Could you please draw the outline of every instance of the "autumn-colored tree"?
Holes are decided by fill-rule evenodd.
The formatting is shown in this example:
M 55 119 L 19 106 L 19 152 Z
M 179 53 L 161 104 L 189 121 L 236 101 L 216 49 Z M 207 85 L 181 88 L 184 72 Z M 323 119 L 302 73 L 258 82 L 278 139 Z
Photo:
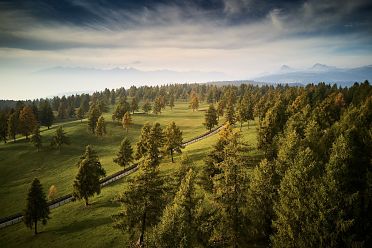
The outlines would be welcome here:
M 26 138 L 27 140 L 30 133 L 31 133 L 37 124 L 37 122 L 34 114 L 31 107 L 27 106 L 26 106 L 20 111 L 19 118 L 19 125 L 21 133 L 26 136 Z
M 199 107 L 199 100 L 197 95 L 195 91 L 192 91 L 190 97 L 190 108 L 194 111 L 198 109 Z
M 97 136 L 102 136 L 106 134 L 106 124 L 103 116 L 100 116 L 97 122 L 97 126 L 96 127 L 95 132 Z
M 122 123 L 124 129 L 125 127 L 127 134 L 128 132 L 129 127 L 132 123 L 132 119 L 131 116 L 129 112 L 126 112 L 124 116 L 123 115 Z

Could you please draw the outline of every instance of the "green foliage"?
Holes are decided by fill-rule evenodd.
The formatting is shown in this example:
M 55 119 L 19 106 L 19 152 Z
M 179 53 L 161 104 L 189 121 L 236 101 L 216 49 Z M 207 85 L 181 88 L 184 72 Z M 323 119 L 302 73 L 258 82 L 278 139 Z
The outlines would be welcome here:
M 90 107 L 88 114 L 88 130 L 92 132 L 94 134 L 96 130 L 97 122 L 102 113 L 98 105 L 96 104 L 92 104 Z
M 63 144 L 69 145 L 70 143 L 70 141 L 63 129 L 62 126 L 59 126 L 56 130 L 56 132 L 54 136 L 52 138 L 51 143 L 51 147 L 57 147 L 60 151 L 61 149 Z
M 278 192 L 278 199 L 274 205 L 274 209 L 276 217 L 272 224 L 275 232 L 272 238 L 273 247 L 320 247 L 319 239 L 316 234 L 316 224 L 315 220 L 317 215 L 316 201 L 314 195 L 318 190 L 319 184 L 317 180 L 318 172 L 318 166 L 310 149 L 306 148 L 298 153 L 286 173 L 280 184 L 280 188 Z
M 49 129 L 51 125 L 52 125 L 54 120 L 54 116 L 53 111 L 49 102 L 50 101 L 44 100 L 40 105 L 40 109 L 39 116 L 40 124 L 44 126 L 47 126 L 48 128 Z
M 166 207 L 159 224 L 155 227 L 152 236 L 152 242 L 155 247 L 195 247 L 197 228 L 195 218 L 195 210 L 198 203 L 198 199 L 196 196 L 194 184 L 195 174 L 191 168 L 183 179 L 172 203 Z
M 80 120 L 81 120 L 81 123 L 83 119 L 85 114 L 83 109 L 84 108 L 80 107 L 76 110 L 76 118 Z
M 173 157 L 174 152 L 181 153 L 182 151 L 181 149 L 183 148 L 182 143 L 183 138 L 182 137 L 182 131 L 180 131 L 179 127 L 177 127 L 174 121 L 167 126 L 164 133 L 165 135 L 164 143 L 164 147 L 165 153 L 169 153 L 171 155 L 172 163 L 174 162 Z
M 146 100 L 142 107 L 142 109 L 147 115 L 148 113 L 149 112 L 150 112 L 152 108 L 151 103 L 147 100 Z
M 95 132 L 97 136 L 102 136 L 106 134 L 106 126 L 105 121 L 103 116 L 100 116 L 97 122 L 97 123 L 96 127 Z
M 26 136 L 26 140 L 28 137 L 28 136 L 33 130 L 37 124 L 37 121 L 35 116 L 31 107 L 27 106 L 26 106 L 20 111 L 19 118 L 19 127 L 22 134 Z
M 45 194 L 39 180 L 35 178 L 32 183 L 28 193 L 27 199 L 27 203 L 26 207 L 24 211 L 24 222 L 27 227 L 31 229 L 34 227 L 34 234 L 37 235 L 37 222 L 41 220 L 44 226 L 49 218 L 49 212 L 50 214 L 49 208 Z
M 247 218 L 244 212 L 247 202 L 246 190 L 247 188 L 247 178 L 244 170 L 242 161 L 238 152 L 238 142 L 235 135 L 229 140 L 229 144 L 224 148 L 224 161 L 219 164 L 222 172 L 213 178 L 213 186 L 214 198 L 218 205 L 221 216 L 221 221 L 215 228 L 215 233 L 212 239 L 216 243 L 225 246 L 237 247 L 244 243 L 244 239 L 243 238 L 247 236 Z
M 234 106 L 231 104 L 229 104 L 226 109 L 225 115 L 226 121 L 232 125 L 235 124 L 236 120 Z
M 146 156 L 141 165 L 138 173 L 134 180 L 130 181 L 129 187 L 127 189 L 123 194 L 119 196 L 119 200 L 122 204 L 122 211 L 117 215 L 112 216 L 115 222 L 114 227 L 130 234 L 132 240 L 139 235 L 139 245 L 143 246 L 148 228 L 157 224 L 162 210 L 163 210 L 164 203 L 162 199 L 164 195 L 163 184 L 164 184 L 163 180 L 160 176 L 158 167 L 153 166 L 154 162 L 150 156 Z
M 216 109 L 215 110 L 214 105 L 210 105 L 208 109 L 205 114 L 205 122 L 203 124 L 210 132 L 214 126 L 218 125 L 218 117 Z
M 39 126 L 36 126 L 33 131 L 33 136 L 31 138 L 31 142 L 33 143 L 34 147 L 38 148 L 37 149 L 38 152 L 42 146 L 42 138 L 40 134 L 40 130 Z
M 8 137 L 13 139 L 15 142 L 16 138 L 18 122 L 18 118 L 16 113 L 11 113 L 8 119 L 7 126 L 8 130 L 7 131 Z
M 247 202 L 247 213 L 251 222 L 252 236 L 259 238 L 263 238 L 267 237 L 272 233 L 271 224 L 272 220 L 274 217 L 273 204 L 277 197 L 277 194 L 279 179 L 276 173 L 273 163 L 268 161 L 269 160 L 264 159 L 260 163 L 252 172 L 248 187 Z
M 133 151 L 132 147 L 128 138 L 124 138 L 122 141 L 118 152 L 113 160 L 113 162 L 117 163 L 119 166 L 124 167 L 129 165 L 133 160 Z
M 198 109 L 199 107 L 199 99 L 195 91 L 192 91 L 190 97 L 190 108 L 194 111 Z
M 105 171 L 101 164 L 97 155 L 89 144 L 86 148 L 85 152 L 78 163 L 79 170 L 73 184 L 73 196 L 77 199 L 81 200 L 85 200 L 85 205 L 88 205 L 88 198 L 96 194 L 100 194 L 101 190 L 100 179 L 106 175 Z
M 159 97 L 157 97 L 154 102 L 153 111 L 154 114 L 158 114 L 161 113 L 162 105 L 162 99 Z
M 7 113 L 1 111 L 0 114 L 0 140 L 3 140 L 5 144 L 7 142 L 7 138 L 8 124 L 8 118 Z
M 113 112 L 112 117 L 113 120 L 122 121 L 123 117 L 124 117 L 125 113 L 130 112 L 130 104 L 124 100 L 122 98 L 119 103 L 116 107 L 115 111 Z
M 133 114 L 134 114 L 135 111 L 138 111 L 139 105 L 138 107 L 138 102 L 136 98 L 137 97 L 133 97 L 131 103 L 130 108 Z
M 136 159 L 144 158 L 148 155 L 149 155 L 154 163 L 155 166 L 159 165 L 161 152 L 160 151 L 164 144 L 164 134 L 162 129 L 159 123 L 154 123 L 152 127 L 151 127 L 149 123 L 146 123 L 143 127 L 141 131 L 141 135 L 140 140 L 136 145 L 137 149 L 136 155 Z
M 123 117 L 122 122 L 123 128 L 125 128 L 127 133 L 128 133 L 129 126 L 132 124 L 132 120 L 131 116 L 129 112 L 126 112 Z
M 170 97 L 169 101 L 169 105 L 171 109 L 172 110 L 175 105 L 175 99 L 173 94 L 171 94 Z

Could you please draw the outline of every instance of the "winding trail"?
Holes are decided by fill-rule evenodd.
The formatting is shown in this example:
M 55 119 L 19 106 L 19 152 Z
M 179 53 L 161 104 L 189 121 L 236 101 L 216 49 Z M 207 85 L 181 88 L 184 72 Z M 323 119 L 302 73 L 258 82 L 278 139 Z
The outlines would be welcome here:
M 130 167 L 108 176 L 104 178 L 100 181 L 102 188 L 138 170 L 138 163 L 135 163 Z M 18 213 L 13 215 L 5 217 L 0 219 L 0 229 L 20 222 L 24 219 L 22 213 Z M 225 125 L 222 125 L 210 131 L 199 136 L 195 137 L 190 140 L 183 143 L 184 148 L 185 147 L 209 137 L 219 132 Z M 68 194 L 49 202 L 49 209 L 53 209 L 66 204 L 67 203 L 71 202 L 74 198 L 72 194 Z

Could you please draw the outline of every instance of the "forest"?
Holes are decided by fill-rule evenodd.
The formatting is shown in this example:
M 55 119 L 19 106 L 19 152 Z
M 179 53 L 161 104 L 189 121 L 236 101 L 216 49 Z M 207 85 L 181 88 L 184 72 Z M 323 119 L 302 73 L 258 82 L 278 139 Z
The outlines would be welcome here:
M 0 229 L 0 247 L 18 247 L 27 245 L 61 247 L 65 245 L 142 247 L 372 247 L 372 86 L 367 81 L 346 87 L 321 83 L 303 86 L 277 85 L 253 85 L 175 84 L 109 89 L 94 93 L 39 99 L 31 101 L 0 101 L 0 167 L 2 174 L 0 181 L 1 210 L 0 217 L 6 217 L 22 211 L 23 222 Z M 136 171 L 103 189 L 100 180 L 113 173 L 135 167 Z M 72 191 L 73 202 L 55 209 L 49 209 L 48 202 Z M 213 132 L 217 133 L 189 145 L 185 141 Z

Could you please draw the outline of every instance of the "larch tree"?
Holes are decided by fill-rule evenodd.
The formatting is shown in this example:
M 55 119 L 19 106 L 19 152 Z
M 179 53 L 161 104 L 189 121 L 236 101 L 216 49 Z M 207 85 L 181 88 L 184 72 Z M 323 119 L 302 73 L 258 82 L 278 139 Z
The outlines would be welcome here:
M 225 117 L 226 121 L 230 123 L 231 125 L 235 124 L 236 120 L 234 106 L 231 104 L 229 104 L 226 109 L 225 113 Z
M 178 153 L 182 153 L 182 147 L 183 149 L 182 140 L 183 140 L 182 135 L 182 131 L 176 125 L 174 121 L 173 121 L 166 127 L 165 132 L 164 149 L 167 154 L 170 154 L 172 161 L 173 164 L 174 160 L 173 155 L 176 151 Z
M 81 107 L 77 108 L 76 113 L 76 118 L 80 120 L 82 122 L 83 119 L 85 114 L 83 109 L 84 108 Z
M 93 134 L 95 133 L 95 129 L 97 125 L 97 122 L 102 113 L 101 112 L 101 111 L 97 104 L 92 104 L 88 112 L 88 128 Z
M 199 99 L 195 91 L 192 91 L 190 97 L 190 108 L 194 111 L 198 109 L 199 107 Z
M 173 93 L 172 95 L 171 93 L 169 101 L 169 105 L 171 109 L 172 110 L 175 105 L 174 101 L 175 103 L 175 101 Z
M 274 164 L 266 159 L 263 159 L 256 168 L 255 167 L 251 175 L 248 187 L 247 202 L 247 211 L 249 218 L 251 222 L 252 236 L 258 239 L 267 237 L 272 234 L 271 223 L 274 217 L 273 204 L 277 197 L 277 191 L 278 177 L 276 173 Z
M 40 105 L 40 110 L 39 114 L 40 118 L 40 124 L 47 127 L 49 129 L 51 125 L 52 125 L 54 120 L 54 116 L 52 108 L 48 100 L 44 100 Z
M 70 141 L 63 129 L 62 126 L 59 126 L 56 131 L 55 135 L 52 137 L 51 146 L 52 147 L 57 147 L 60 152 L 63 144 L 69 145 L 70 143 Z
M 6 113 L 2 111 L 0 111 L 0 140 L 3 140 L 5 144 L 7 141 L 8 121 L 8 117 Z
M 149 229 L 157 224 L 165 203 L 162 199 L 164 196 L 164 182 L 162 178 L 159 174 L 159 168 L 153 166 L 154 162 L 148 154 L 139 167 L 139 172 L 136 177 L 132 180 L 124 193 L 119 196 L 119 200 L 122 204 L 122 209 L 120 213 L 113 216 L 114 222 L 115 222 L 114 227 L 121 230 L 126 233 L 129 233 L 132 240 L 139 236 L 137 243 L 137 246 L 144 247 L 146 240 L 146 235 Z
M 163 130 L 160 125 L 159 123 L 154 123 L 150 131 L 150 135 L 149 137 L 147 146 L 148 150 L 147 149 L 148 154 L 151 158 L 154 166 L 158 166 L 160 164 L 161 156 L 161 149 L 164 145 L 164 139 L 165 139 Z
M 148 150 L 148 145 L 150 136 L 151 126 L 148 122 L 146 123 L 145 123 L 141 130 L 141 135 L 139 140 L 136 144 L 136 153 L 135 158 L 138 159 L 144 157 Z
M 135 111 L 138 111 L 139 105 L 138 107 L 138 102 L 136 97 L 133 97 L 131 103 L 130 107 L 133 115 Z
M 159 224 L 154 229 L 151 241 L 155 247 L 195 247 L 197 240 L 197 235 L 196 216 L 195 212 L 198 204 L 198 199 L 196 195 L 194 182 L 195 180 L 195 174 L 191 168 L 182 180 L 178 191 L 172 203 L 165 208 Z
M 55 199 L 58 193 L 57 187 L 55 185 L 51 185 L 48 192 L 48 199 L 51 201 Z
M 97 136 L 104 136 L 106 133 L 106 124 L 103 116 L 100 116 L 97 122 L 97 125 L 95 130 L 96 130 L 95 132 Z
M 150 102 L 147 100 L 146 100 L 142 107 L 142 110 L 147 114 L 151 111 L 152 107 Z
M 217 112 L 214 106 L 212 105 L 211 104 L 205 114 L 205 122 L 203 123 L 206 128 L 210 131 L 211 131 L 214 126 L 218 125 L 218 117 Z
M 18 118 L 16 113 L 15 112 L 11 114 L 10 115 L 8 119 L 7 126 L 8 129 L 7 132 L 9 138 L 13 139 L 14 143 L 16 141 L 16 137 L 18 124 Z
M 116 155 L 116 156 L 113 160 L 115 163 L 122 167 L 128 166 L 133 160 L 133 150 L 130 142 L 128 138 L 124 138 L 121 143 L 119 150 Z
M 128 133 L 129 126 L 132 124 L 132 120 L 131 116 L 129 112 L 126 112 L 123 117 L 122 122 L 123 128 L 125 128 L 127 133 Z
M 158 114 L 161 113 L 162 105 L 162 101 L 160 97 L 157 97 L 154 102 L 153 111 L 154 114 Z
M 240 247 L 243 241 L 243 237 L 246 237 L 246 233 L 247 217 L 245 213 L 245 209 L 247 202 L 246 192 L 247 178 L 243 168 L 243 164 L 239 153 L 237 136 L 233 136 L 233 138 L 229 140 L 229 144 L 224 148 L 224 161 L 219 164 L 223 172 L 213 177 L 213 186 L 214 198 L 219 207 L 221 215 L 221 221 L 217 227 L 216 225 L 216 232 L 215 241 L 223 246 Z
M 37 149 L 38 152 L 42 146 L 42 138 L 40 134 L 40 127 L 38 125 L 34 128 L 33 133 L 33 134 L 31 138 L 31 141 L 33 144 Z
M 101 190 L 100 179 L 106 175 L 106 173 L 99 160 L 98 156 L 91 146 L 88 145 L 85 152 L 78 163 L 79 170 L 73 184 L 73 190 L 74 188 L 73 194 L 74 198 L 80 200 L 84 200 L 86 206 L 89 205 L 88 199 L 95 194 L 100 194 Z
M 30 133 L 31 133 L 37 124 L 37 121 L 33 112 L 32 108 L 30 106 L 26 106 L 20 111 L 19 118 L 19 125 L 21 133 L 26 136 L 26 138 L 27 140 Z
M 49 218 L 50 212 L 46 197 L 41 184 L 39 180 L 35 178 L 32 183 L 28 193 L 26 207 L 24 211 L 24 222 L 27 227 L 31 229 L 34 228 L 34 234 L 37 235 L 37 224 L 40 220 L 44 226 Z

